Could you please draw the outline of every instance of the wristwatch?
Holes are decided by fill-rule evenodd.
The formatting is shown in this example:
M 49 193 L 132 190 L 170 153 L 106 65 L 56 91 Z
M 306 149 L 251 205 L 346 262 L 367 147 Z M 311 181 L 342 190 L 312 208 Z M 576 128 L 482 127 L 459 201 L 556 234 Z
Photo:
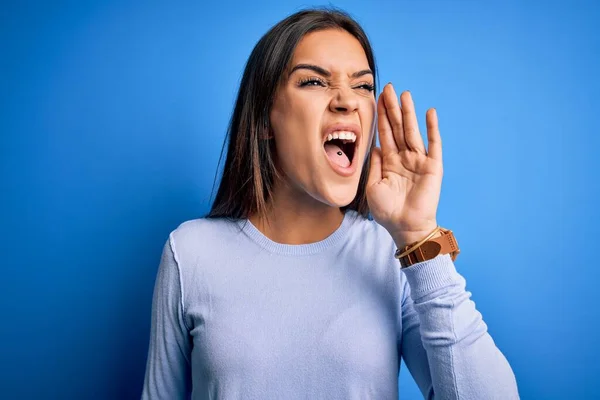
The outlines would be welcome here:
M 399 259 L 402 268 L 407 268 L 414 264 L 432 259 L 441 254 L 450 254 L 453 261 L 455 260 L 460 251 L 455 237 L 452 231 L 441 228 L 441 236 L 434 238 L 428 240 L 410 253 Z M 397 250 L 396 255 L 397 256 L 403 253 L 419 242 L 415 242 L 407 245 L 403 248 Z

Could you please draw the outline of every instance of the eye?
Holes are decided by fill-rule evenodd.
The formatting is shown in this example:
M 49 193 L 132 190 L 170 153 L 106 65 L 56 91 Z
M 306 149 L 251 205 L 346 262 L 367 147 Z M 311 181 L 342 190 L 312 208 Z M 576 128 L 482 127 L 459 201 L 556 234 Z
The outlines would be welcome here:
M 367 83 L 363 83 L 356 87 L 356 88 L 368 91 L 369 92 L 373 92 L 374 90 L 375 89 L 373 84 Z
M 314 77 L 309 77 L 311 78 L 304 78 L 299 81 L 298 84 L 301 87 L 320 86 L 325 88 L 326 84 L 322 79 Z

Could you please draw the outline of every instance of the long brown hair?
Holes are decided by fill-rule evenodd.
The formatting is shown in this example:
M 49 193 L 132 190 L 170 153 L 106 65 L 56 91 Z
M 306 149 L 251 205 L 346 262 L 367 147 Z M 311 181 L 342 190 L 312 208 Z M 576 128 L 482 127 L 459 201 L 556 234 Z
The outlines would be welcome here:
M 357 22 L 345 12 L 337 9 L 309 9 L 295 13 L 276 24 L 260 39 L 254 48 L 246 64 L 234 109 L 220 156 L 219 166 L 223 158 L 223 152 L 228 142 L 228 148 L 222 176 L 218 190 L 210 211 L 206 217 L 210 218 L 225 217 L 235 219 L 245 219 L 254 214 L 265 215 L 269 203 L 272 199 L 273 185 L 280 177 L 274 162 L 275 149 L 273 140 L 267 140 L 271 131 L 270 120 L 270 113 L 276 91 L 283 79 L 287 67 L 300 40 L 308 33 L 332 28 L 345 30 L 354 36 L 361 44 L 365 52 L 369 66 L 376 79 L 376 66 L 373 52 L 366 34 Z M 368 216 L 369 210 L 366 198 L 366 183 L 369 171 L 371 150 L 369 150 L 361 172 L 357 193 L 353 201 L 341 210 L 351 209 L 356 211 L 364 217 Z M 371 148 L 376 144 L 374 134 Z

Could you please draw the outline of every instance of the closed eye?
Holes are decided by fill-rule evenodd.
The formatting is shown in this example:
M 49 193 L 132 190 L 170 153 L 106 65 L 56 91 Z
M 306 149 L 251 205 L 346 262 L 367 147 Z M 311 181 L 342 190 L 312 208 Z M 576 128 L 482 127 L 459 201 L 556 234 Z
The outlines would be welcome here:
M 368 91 L 369 92 L 373 92 L 375 88 L 374 89 L 374 85 L 366 83 L 365 83 L 358 86 L 356 87 L 359 89 L 363 89 Z
M 299 87 L 316 86 L 321 86 L 325 88 L 326 84 L 322 79 L 316 78 L 305 78 L 299 81 Z
M 323 79 L 315 77 L 311 77 L 309 78 L 304 78 L 299 81 L 298 84 L 299 87 L 307 87 L 314 86 L 326 87 L 327 83 Z M 364 83 L 354 87 L 357 89 L 365 90 L 368 92 L 373 92 L 375 89 L 374 85 L 369 83 Z

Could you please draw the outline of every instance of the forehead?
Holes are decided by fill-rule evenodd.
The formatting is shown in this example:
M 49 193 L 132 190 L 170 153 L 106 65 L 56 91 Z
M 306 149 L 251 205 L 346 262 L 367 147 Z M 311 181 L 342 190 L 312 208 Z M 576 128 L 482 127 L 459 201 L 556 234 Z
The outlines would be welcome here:
M 346 31 L 341 29 L 328 29 L 309 33 L 304 36 L 298 44 L 292 58 L 292 66 L 301 63 L 305 63 L 316 64 L 333 72 L 340 71 L 344 71 L 353 72 L 369 68 L 368 61 L 364 50 L 360 43 L 356 38 Z

